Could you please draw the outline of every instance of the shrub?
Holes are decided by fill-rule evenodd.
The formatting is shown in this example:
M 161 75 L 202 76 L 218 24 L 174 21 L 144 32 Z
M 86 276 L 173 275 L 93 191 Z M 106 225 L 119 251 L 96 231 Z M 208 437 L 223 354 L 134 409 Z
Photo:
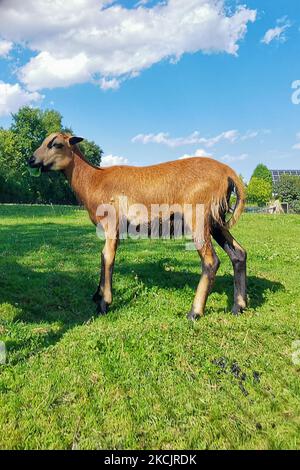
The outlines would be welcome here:
M 257 178 L 262 179 L 268 182 L 272 185 L 273 184 L 272 179 L 272 175 L 270 170 L 263 164 L 259 164 L 255 169 L 253 173 L 252 178 Z
M 272 184 L 268 181 L 256 177 L 252 177 L 249 184 L 247 188 L 247 202 L 249 203 L 256 204 L 261 207 L 267 204 L 270 200 L 272 196 Z
M 283 202 L 287 202 L 291 211 L 298 213 L 300 213 L 300 177 L 298 176 L 283 175 L 280 179 L 275 188 L 275 192 L 278 198 Z

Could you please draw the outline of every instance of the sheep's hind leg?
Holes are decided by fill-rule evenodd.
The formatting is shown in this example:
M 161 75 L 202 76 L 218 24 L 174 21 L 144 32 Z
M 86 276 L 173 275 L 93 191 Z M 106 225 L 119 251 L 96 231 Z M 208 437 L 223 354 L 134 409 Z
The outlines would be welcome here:
M 213 286 L 216 274 L 219 267 L 220 263 L 219 259 L 213 247 L 210 238 L 202 248 L 197 250 L 201 259 L 202 265 L 202 273 L 199 284 L 197 288 L 192 308 L 188 315 L 188 319 L 193 320 L 193 321 L 200 317 L 204 315 L 205 308 L 207 299 L 210 292 Z
M 234 304 L 231 312 L 235 315 L 240 315 L 247 306 L 246 278 L 247 280 L 246 269 L 247 253 L 242 247 L 234 238 L 227 229 L 217 226 L 212 229 L 212 236 L 228 255 L 232 263 L 234 271 Z

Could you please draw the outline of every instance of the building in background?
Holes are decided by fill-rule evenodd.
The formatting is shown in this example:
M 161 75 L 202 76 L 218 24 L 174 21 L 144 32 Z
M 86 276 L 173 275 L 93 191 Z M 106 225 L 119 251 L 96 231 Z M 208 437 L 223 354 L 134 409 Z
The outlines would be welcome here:
M 282 175 L 297 176 L 299 176 L 300 178 L 300 170 L 269 170 L 271 171 L 273 184 L 274 185 L 279 182 Z

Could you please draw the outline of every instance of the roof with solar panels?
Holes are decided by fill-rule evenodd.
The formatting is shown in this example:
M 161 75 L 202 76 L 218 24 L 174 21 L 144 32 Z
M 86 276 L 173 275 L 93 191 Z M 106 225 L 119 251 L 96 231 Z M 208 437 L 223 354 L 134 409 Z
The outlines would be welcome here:
M 300 178 L 300 170 L 269 170 L 271 171 L 273 183 L 276 183 L 280 181 L 281 176 L 285 175 L 294 176 L 299 176 Z

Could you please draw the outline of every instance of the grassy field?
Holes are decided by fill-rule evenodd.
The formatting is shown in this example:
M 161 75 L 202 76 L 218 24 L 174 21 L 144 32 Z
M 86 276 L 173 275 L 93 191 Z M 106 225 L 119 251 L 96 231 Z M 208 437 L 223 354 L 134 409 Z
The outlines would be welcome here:
M 300 339 L 300 303 L 298 290 L 300 283 L 300 216 L 280 216 L 244 215 L 234 233 L 249 253 L 249 310 L 238 319 L 230 314 L 232 299 L 232 274 L 228 257 L 218 250 L 222 262 L 214 290 L 208 301 L 206 317 L 195 324 L 189 323 L 185 316 L 190 307 L 199 277 L 198 253 L 185 251 L 183 241 L 128 241 L 121 244 L 118 252 L 114 280 L 114 304 L 108 317 L 96 317 L 91 297 L 97 283 L 102 242 L 97 238 L 85 212 L 75 208 L 0 206 L 0 338 L 7 346 L 7 363 L 0 366 L 0 448 L 26 449 L 37 448 L 89 449 L 94 448 L 125 449 L 242 449 L 247 448 L 276 449 L 300 447 L 300 367 L 292 362 L 293 342 Z

